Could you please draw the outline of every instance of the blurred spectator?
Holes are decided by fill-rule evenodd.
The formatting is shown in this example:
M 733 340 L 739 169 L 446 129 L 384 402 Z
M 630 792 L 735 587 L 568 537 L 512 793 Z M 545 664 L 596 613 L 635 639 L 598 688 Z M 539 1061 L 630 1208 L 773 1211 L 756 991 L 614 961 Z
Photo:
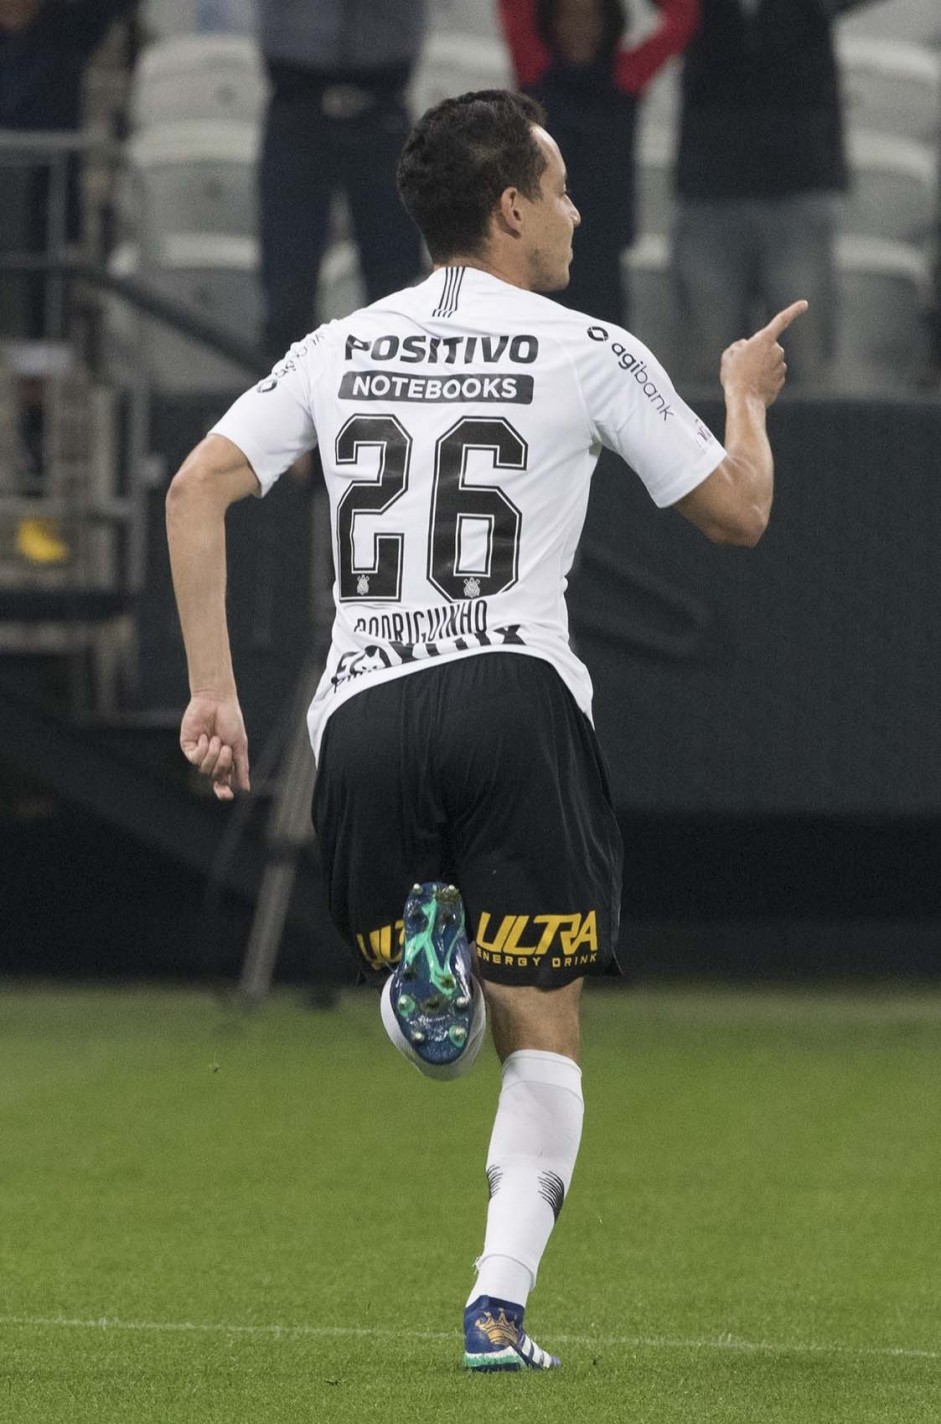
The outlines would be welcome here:
M 794 298 L 807 297 L 811 309 L 786 335 L 789 380 L 825 383 L 835 348 L 837 325 L 835 244 L 840 212 L 839 194 L 847 186 L 838 73 L 832 31 L 834 16 L 869 0 L 702 0 L 702 22 L 684 60 L 673 258 L 689 357 L 688 379 L 713 380 L 715 353 Z
M 623 46 L 626 12 L 623 0 L 500 0 L 500 14 L 520 87 L 535 96 L 546 108 L 550 130 L 558 142 L 567 167 L 570 190 L 583 219 L 576 236 L 570 286 L 558 296 L 567 306 L 625 326 L 630 318 L 620 256 L 635 236 L 635 136 L 638 102 L 645 88 L 667 60 L 684 49 L 696 27 L 700 0 L 662 0 L 660 21 L 653 33 L 636 47 Z
M 135 0 L 0 0 L 0 129 L 18 131 L 75 131 L 81 127 L 84 74 L 89 60 L 112 21 L 131 7 Z M 50 167 L 30 161 L 25 154 L 16 160 L 0 158 L 3 200 L 0 204 L 0 253 L 41 254 L 47 249 Z M 34 340 L 50 334 L 45 327 L 46 279 L 40 274 L 6 275 L 0 278 L 0 339 Z M 43 381 L 34 378 L 22 380 L 18 394 L 20 448 L 17 479 L 23 493 L 40 494 L 43 480 Z M 15 547 L 30 562 L 52 564 L 63 562 L 70 554 L 55 521 L 33 518 L 18 522 Z M 73 241 L 79 236 L 79 165 L 74 155 L 67 168 L 66 237 Z
M 135 0 L 0 0 L 0 129 L 22 131 L 73 131 L 81 128 L 83 80 L 88 61 L 113 20 L 131 7 Z M 0 160 L 3 201 L 0 205 L 0 252 L 42 253 L 47 245 L 48 166 Z M 34 338 L 43 335 L 43 296 L 46 285 L 41 277 L 7 277 L 0 284 L 0 336 Z M 68 237 L 77 238 L 79 224 L 78 163 L 71 163 L 68 206 Z
M 420 236 L 398 200 L 395 184 L 396 163 L 410 124 L 404 93 L 421 46 L 424 29 L 424 0 L 389 0 L 377 5 L 355 0 L 261 0 L 261 42 L 271 84 L 260 175 L 262 278 L 266 307 L 265 346 L 272 363 L 315 324 L 314 303 L 319 267 L 328 242 L 332 196 L 339 190 L 346 194 L 368 304 L 414 280 L 422 270 Z

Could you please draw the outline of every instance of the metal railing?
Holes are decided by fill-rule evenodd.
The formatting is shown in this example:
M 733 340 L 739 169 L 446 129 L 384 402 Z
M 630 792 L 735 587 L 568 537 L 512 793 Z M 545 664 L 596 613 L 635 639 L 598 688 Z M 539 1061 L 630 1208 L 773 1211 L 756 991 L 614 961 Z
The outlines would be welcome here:
M 114 423 L 121 431 L 112 444 L 115 476 L 113 486 L 90 466 L 85 478 L 66 478 L 37 496 L 25 492 L 13 475 L 0 490 L 0 510 L 12 525 L 38 515 L 60 519 L 80 533 L 79 547 L 91 553 L 58 570 L 24 564 L 22 579 L 8 569 L 0 592 L 5 648 L 18 647 L 15 625 L 21 625 L 21 639 L 29 640 L 28 624 L 60 625 L 64 649 L 83 647 L 88 625 L 101 623 L 132 607 L 144 584 L 147 535 L 147 458 L 149 454 L 151 390 L 146 371 L 130 364 L 119 380 L 102 383 L 124 392 L 114 403 L 125 407 Z M 93 377 L 97 362 L 94 342 L 67 341 L 76 293 L 117 300 L 234 365 L 249 378 L 263 374 L 266 365 L 260 348 L 141 279 L 116 275 L 69 247 L 70 187 L 76 160 L 93 158 L 116 169 L 125 159 L 122 145 L 84 132 L 33 132 L 0 130 L 0 168 L 46 170 L 44 251 L 0 251 L 0 282 L 19 276 L 43 280 L 40 309 L 43 323 L 43 342 L 71 346 Z M 96 558 L 95 551 L 108 548 L 107 537 L 93 532 L 104 525 L 120 533 L 111 554 Z M 16 337 L 5 343 L 12 372 L 16 372 Z M 24 226 L 22 249 L 28 245 L 27 230 Z

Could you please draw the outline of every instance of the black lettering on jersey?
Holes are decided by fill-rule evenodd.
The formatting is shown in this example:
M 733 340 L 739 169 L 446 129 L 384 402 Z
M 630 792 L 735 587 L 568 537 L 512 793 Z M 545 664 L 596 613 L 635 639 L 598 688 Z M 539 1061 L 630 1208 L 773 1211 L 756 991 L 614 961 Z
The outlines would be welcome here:
M 502 635 L 502 645 L 518 645 L 525 646 L 524 640 L 519 634 L 520 624 L 514 625 L 506 625 L 494 628 L 493 632 Z
M 482 359 L 491 364 L 496 363 L 507 349 L 509 338 L 505 336 L 496 337 L 482 336 L 480 340 Z
M 506 358 L 517 364 L 531 364 L 537 359 L 539 348 L 538 338 L 531 334 L 519 334 L 512 337 L 502 334 L 438 337 L 414 334 L 401 338 L 396 333 L 389 333 L 367 342 L 351 334 L 346 339 L 345 360 L 351 360 L 356 352 L 369 352 L 372 360 L 379 362 L 398 360 L 407 364 L 426 363 L 430 365 L 469 365 L 478 357 L 491 366 Z
M 526 335 L 520 335 L 513 338 L 510 348 L 510 354 L 511 360 L 521 363 L 529 364 L 535 361 L 538 354 L 538 341 L 534 336 Z
M 371 359 L 378 361 L 383 361 L 394 359 L 399 349 L 399 338 L 394 335 L 379 337 L 373 344 L 371 352 Z
M 488 603 L 485 597 L 446 605 L 437 605 L 413 611 L 380 612 L 358 615 L 354 625 L 355 633 L 377 641 L 384 640 L 402 662 L 415 661 L 415 647 L 432 646 L 443 638 L 468 640 L 464 647 L 490 645 L 487 635 L 488 619 Z M 505 633 L 518 634 L 518 624 L 496 630 Z M 503 641 L 521 642 L 517 635 Z
M 345 360 L 351 360 L 355 351 L 369 351 L 369 344 L 351 334 L 347 337 L 345 349 Z

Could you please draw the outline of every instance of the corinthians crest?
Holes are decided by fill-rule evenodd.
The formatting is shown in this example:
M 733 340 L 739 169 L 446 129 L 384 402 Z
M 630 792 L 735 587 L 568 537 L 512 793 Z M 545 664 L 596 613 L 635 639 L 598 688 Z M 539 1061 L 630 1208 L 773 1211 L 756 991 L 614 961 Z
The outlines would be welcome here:
M 362 574 L 358 577 L 356 586 L 357 592 L 360 596 L 368 595 L 370 586 L 368 575 Z
M 474 577 L 468 577 L 464 583 L 464 596 L 469 599 L 478 597 L 480 593 L 480 584 L 478 579 Z

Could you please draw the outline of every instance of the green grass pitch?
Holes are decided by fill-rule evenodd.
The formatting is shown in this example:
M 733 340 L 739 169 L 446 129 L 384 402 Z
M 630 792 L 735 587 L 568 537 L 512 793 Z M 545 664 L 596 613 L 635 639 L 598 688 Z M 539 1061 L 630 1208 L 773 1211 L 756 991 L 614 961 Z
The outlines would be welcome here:
M 7 984 L 0 996 L 0 1421 L 11 1424 L 342 1424 L 365 1420 L 561 1424 L 937 1424 L 941 1416 L 941 992 L 808 992 L 598 989 L 585 996 L 586 1127 L 577 1173 L 527 1314 L 535 1338 L 563 1356 L 563 1369 L 550 1375 L 466 1376 L 460 1368 L 460 1316 L 482 1234 L 486 1189 L 482 1167 L 500 1075 L 491 1051 L 469 1078 L 453 1085 L 423 1081 L 384 1040 L 374 994 L 349 992 L 334 1013 L 314 1013 L 285 993 L 248 1019 L 195 991 L 39 988 Z

